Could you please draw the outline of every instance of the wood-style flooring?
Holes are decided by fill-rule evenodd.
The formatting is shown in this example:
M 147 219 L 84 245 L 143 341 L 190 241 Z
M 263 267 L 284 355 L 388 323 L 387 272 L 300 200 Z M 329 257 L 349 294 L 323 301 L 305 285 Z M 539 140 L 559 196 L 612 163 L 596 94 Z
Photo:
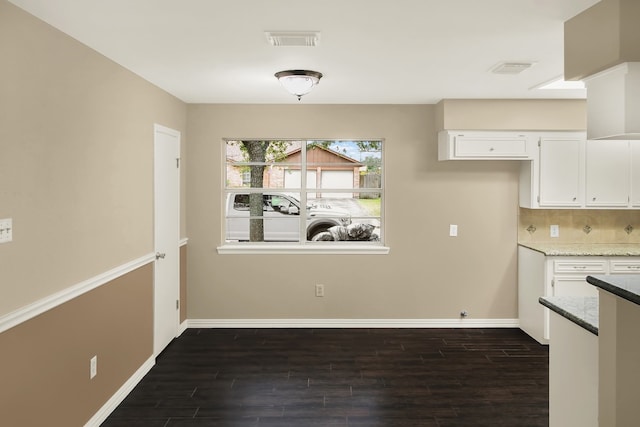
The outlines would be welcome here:
M 519 329 L 188 329 L 158 357 L 157 363 L 132 392 L 102 425 L 106 427 L 278 426 L 306 427 L 325 426 L 421 426 L 425 427 L 490 426 L 529 427 L 548 426 L 548 347 L 540 345 Z

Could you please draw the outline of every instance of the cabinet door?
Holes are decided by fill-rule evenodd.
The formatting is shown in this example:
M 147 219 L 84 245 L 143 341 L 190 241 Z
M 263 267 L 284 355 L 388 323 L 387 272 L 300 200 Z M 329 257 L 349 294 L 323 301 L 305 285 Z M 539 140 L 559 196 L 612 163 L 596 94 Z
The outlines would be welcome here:
M 631 152 L 631 200 L 632 206 L 636 207 L 640 207 L 640 140 L 629 140 Z
M 581 176 L 583 159 L 582 155 L 583 139 L 540 138 L 540 176 L 539 205 L 544 207 L 561 206 L 580 206 L 582 202 L 582 180 Z
M 586 282 L 586 278 L 583 276 L 577 277 L 559 276 L 555 276 L 552 284 L 554 296 L 598 296 L 598 292 L 596 287 Z
M 588 140 L 586 144 L 586 205 L 594 207 L 604 206 L 617 207 L 626 207 L 629 203 L 630 171 L 630 163 L 629 141 L 623 140 Z
M 510 159 L 515 160 L 524 160 L 532 158 L 529 151 L 529 138 L 526 134 L 510 132 L 470 131 L 441 131 L 438 135 L 438 160 L 506 160 Z

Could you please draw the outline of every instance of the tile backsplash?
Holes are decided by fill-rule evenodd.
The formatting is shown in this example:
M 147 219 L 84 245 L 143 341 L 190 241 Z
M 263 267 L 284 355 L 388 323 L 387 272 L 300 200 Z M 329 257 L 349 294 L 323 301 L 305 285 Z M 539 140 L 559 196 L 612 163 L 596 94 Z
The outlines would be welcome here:
M 533 209 L 519 208 L 519 217 L 518 242 L 523 243 L 640 243 L 640 210 L 606 210 L 584 209 L 563 210 L 545 209 Z M 550 225 L 559 225 L 559 237 L 550 237 Z

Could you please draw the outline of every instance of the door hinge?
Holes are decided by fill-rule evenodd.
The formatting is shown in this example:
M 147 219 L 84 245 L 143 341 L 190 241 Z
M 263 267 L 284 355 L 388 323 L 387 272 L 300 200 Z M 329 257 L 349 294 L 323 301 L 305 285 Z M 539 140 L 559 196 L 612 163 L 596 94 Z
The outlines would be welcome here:
M 180 309 L 179 308 L 179 300 L 176 300 L 176 310 Z
M 537 198 L 537 202 L 540 203 L 540 197 L 538 194 Z
M 552 279 L 551 282 L 551 286 L 554 287 L 555 287 L 555 279 Z
M 180 158 L 176 158 L 176 168 L 179 168 L 180 166 Z

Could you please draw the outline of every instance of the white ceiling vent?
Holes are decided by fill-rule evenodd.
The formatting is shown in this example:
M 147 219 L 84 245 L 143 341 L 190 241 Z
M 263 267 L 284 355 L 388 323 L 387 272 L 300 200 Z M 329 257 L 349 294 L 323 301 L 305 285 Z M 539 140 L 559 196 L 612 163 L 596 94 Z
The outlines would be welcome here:
M 491 71 L 496 74 L 518 74 L 534 65 L 534 63 L 530 62 L 505 62 L 497 65 Z
M 280 47 L 283 46 L 290 46 L 313 47 L 318 45 L 320 36 L 320 32 L 265 32 L 267 39 L 272 46 Z

